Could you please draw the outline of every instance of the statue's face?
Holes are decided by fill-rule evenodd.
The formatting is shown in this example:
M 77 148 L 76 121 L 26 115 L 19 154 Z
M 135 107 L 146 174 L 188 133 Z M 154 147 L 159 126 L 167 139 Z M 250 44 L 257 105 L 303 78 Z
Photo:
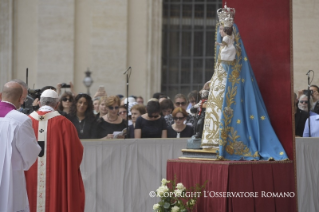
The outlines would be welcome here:
M 224 30 L 223 32 L 224 27 L 225 26 L 221 25 L 219 27 L 219 32 L 222 38 L 223 37 L 225 36 Z

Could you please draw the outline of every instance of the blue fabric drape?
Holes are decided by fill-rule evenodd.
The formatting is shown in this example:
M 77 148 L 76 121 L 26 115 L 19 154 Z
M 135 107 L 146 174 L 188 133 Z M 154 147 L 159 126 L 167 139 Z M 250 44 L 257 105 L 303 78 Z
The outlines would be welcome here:
M 234 23 L 233 27 L 235 39 L 236 53 L 236 61 L 232 63 L 221 62 L 227 73 L 227 79 L 220 123 L 220 128 L 219 135 L 220 139 L 219 146 L 219 156 L 226 159 L 233 160 L 238 160 L 242 159 L 247 160 L 267 160 L 271 159 L 278 160 L 283 160 L 288 158 L 286 153 L 271 125 L 270 120 L 252 69 L 237 27 Z M 217 42 L 221 42 L 222 38 L 218 32 Z M 216 49 L 216 56 L 219 52 L 219 46 Z

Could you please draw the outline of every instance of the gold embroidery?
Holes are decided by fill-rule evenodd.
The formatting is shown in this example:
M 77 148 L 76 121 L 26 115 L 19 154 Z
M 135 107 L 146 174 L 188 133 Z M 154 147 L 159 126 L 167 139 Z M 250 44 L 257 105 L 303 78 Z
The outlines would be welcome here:
M 237 60 L 232 61 L 228 61 L 219 59 L 218 61 L 219 63 L 223 63 L 229 65 L 234 65 L 236 61 Z
M 233 111 L 230 106 L 237 103 L 234 101 L 237 94 L 237 88 L 236 84 L 240 84 L 240 81 L 244 83 L 245 79 L 240 79 L 240 74 L 242 66 L 239 61 L 242 59 L 240 43 L 239 44 L 240 37 L 239 33 L 234 30 L 234 39 L 236 43 L 236 50 L 237 60 L 229 62 L 221 61 L 220 54 L 218 54 L 215 66 L 215 71 L 211 80 L 211 87 L 206 110 L 205 122 L 201 146 L 206 147 L 212 146 L 216 144 L 223 146 L 228 153 L 232 155 L 240 155 L 252 157 L 250 150 L 242 141 L 237 141 L 240 137 L 234 129 L 234 128 L 230 126 L 233 116 Z M 222 62 L 227 65 L 232 67 L 232 72 L 230 73 L 228 78 L 231 84 L 225 89 L 227 73 L 222 66 Z M 222 112 L 222 105 L 225 97 L 225 107 Z M 223 123 L 220 121 L 221 113 L 223 113 Z M 240 124 L 241 122 L 238 118 L 237 123 Z M 218 49 L 220 53 L 222 48 Z M 256 151 L 254 155 L 259 154 Z M 244 102 L 242 98 L 240 102 Z
M 265 120 L 266 119 L 265 116 L 261 116 L 261 120 Z
M 226 150 L 229 154 L 233 155 L 234 154 L 234 150 L 232 146 L 231 145 L 227 145 L 229 146 L 226 146 Z
M 244 59 L 246 62 L 248 60 L 246 56 Z
M 252 115 L 251 114 L 250 119 L 254 119 L 254 116 Z
M 227 76 L 227 72 L 223 68 L 222 64 L 217 62 L 216 64 L 215 71 L 214 75 L 212 77 L 210 87 L 210 93 L 208 99 L 206 108 L 205 123 L 203 133 L 202 142 L 202 146 L 209 146 L 213 145 L 218 146 L 219 135 L 220 121 L 220 116 L 224 97 L 226 80 Z M 210 145 L 204 145 L 208 143 Z
M 280 152 L 280 155 L 283 155 L 284 153 L 285 152 Z

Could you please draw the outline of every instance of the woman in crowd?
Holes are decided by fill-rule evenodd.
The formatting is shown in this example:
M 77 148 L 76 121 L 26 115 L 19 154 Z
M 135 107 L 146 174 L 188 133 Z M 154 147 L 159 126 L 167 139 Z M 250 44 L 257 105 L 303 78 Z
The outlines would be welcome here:
M 70 112 L 67 117 L 74 125 L 76 128 L 80 139 L 86 139 L 95 138 L 96 136 L 96 119 L 93 112 L 93 104 L 92 100 L 90 96 L 82 93 L 77 95 L 72 105 L 71 104 Z
M 193 127 L 189 126 L 185 124 L 184 123 L 188 115 L 188 114 L 184 108 L 178 107 L 174 109 L 174 110 L 172 113 L 174 124 L 168 127 L 167 132 L 167 137 L 170 138 L 189 138 L 194 134 L 193 131 Z
M 133 138 L 135 137 L 134 135 L 135 125 L 137 118 L 146 113 L 146 110 L 144 105 L 140 104 L 135 104 L 135 105 L 131 107 L 130 111 L 131 113 L 131 117 L 132 125 L 129 126 L 129 130 L 127 131 L 129 131 L 128 136 L 129 134 L 129 138 Z
M 144 105 L 144 100 L 142 96 L 138 96 L 136 99 L 136 102 L 139 104 Z
M 93 98 L 93 102 L 94 110 L 93 111 L 96 116 L 99 112 L 99 107 L 100 97 L 95 97 Z
M 170 99 L 166 99 L 161 102 L 160 103 L 161 115 L 162 113 L 163 117 L 170 115 L 174 109 L 174 107 L 173 103 Z
M 70 113 L 70 109 L 73 102 L 73 96 L 71 92 L 66 91 L 60 98 L 59 103 L 60 101 L 59 107 L 58 105 L 58 110 L 60 114 L 65 115 Z
M 119 107 L 119 111 L 118 115 L 124 120 L 128 119 L 127 118 L 127 111 L 126 106 L 122 105 Z
M 120 99 L 116 96 L 108 96 L 106 100 L 107 114 L 102 117 L 98 119 L 97 132 L 97 138 L 102 138 L 109 139 L 114 138 L 114 132 L 116 132 L 123 131 L 126 127 L 125 120 L 118 116 L 120 104 L 121 103 Z M 119 136 L 116 138 L 122 138 L 125 136 Z
M 149 101 L 147 104 L 147 113 L 146 113 L 141 116 L 137 118 L 135 125 L 135 131 L 134 129 L 135 138 L 167 138 L 167 130 L 166 123 L 164 119 L 160 114 L 160 104 L 156 101 Z
M 178 107 L 180 107 L 186 110 L 187 108 L 187 101 L 186 97 L 182 94 L 176 94 L 174 100 L 174 104 L 175 108 Z M 195 119 L 191 114 L 189 114 L 186 119 L 185 122 L 185 124 L 192 126 L 194 125 Z M 168 115 L 164 117 L 167 124 L 167 127 L 171 126 L 174 122 L 173 117 L 172 115 Z
M 105 96 L 101 97 L 99 101 L 99 105 L 98 109 L 99 113 L 97 114 L 96 115 L 97 118 L 100 118 L 106 115 L 107 113 L 107 109 L 106 102 L 107 98 L 108 97 Z

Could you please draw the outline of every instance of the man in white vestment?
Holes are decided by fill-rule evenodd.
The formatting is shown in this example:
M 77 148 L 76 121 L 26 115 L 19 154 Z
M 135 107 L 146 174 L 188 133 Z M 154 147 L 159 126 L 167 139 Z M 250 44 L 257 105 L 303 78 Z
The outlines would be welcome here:
M 0 95 L 1 102 L 0 103 L 0 212 L 25 212 L 29 211 L 29 204 L 26 189 L 26 183 L 24 171 L 29 169 L 36 160 L 41 149 L 37 142 L 32 126 L 32 122 L 30 118 L 24 114 L 16 111 L 24 100 L 23 89 L 19 83 L 11 81 L 5 84 Z

